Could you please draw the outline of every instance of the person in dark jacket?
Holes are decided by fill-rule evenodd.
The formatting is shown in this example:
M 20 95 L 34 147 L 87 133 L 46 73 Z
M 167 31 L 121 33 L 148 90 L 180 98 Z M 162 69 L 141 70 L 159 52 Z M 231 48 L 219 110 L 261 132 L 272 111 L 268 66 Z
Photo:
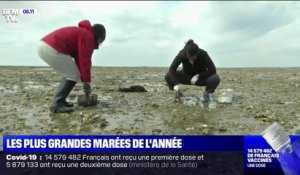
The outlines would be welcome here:
M 216 72 L 216 68 L 213 62 L 205 50 L 200 49 L 194 41 L 190 39 L 185 45 L 185 46 L 178 54 L 173 61 L 168 71 L 165 76 L 165 79 L 170 90 L 175 90 L 177 95 L 176 98 L 180 99 L 180 84 L 202 86 L 206 86 L 205 91 L 203 94 L 203 102 L 209 102 L 211 96 L 210 94 L 214 93 L 216 89 L 220 82 L 220 79 Z M 182 70 L 177 70 L 180 64 L 182 64 Z
M 58 29 L 43 37 L 40 44 L 38 48 L 38 53 L 41 58 L 60 75 L 64 76 L 58 88 L 51 105 L 50 106 L 50 111 L 54 113 L 64 113 L 73 111 L 73 104 L 67 102 L 66 99 L 69 94 L 78 81 L 82 80 L 84 93 L 88 96 L 91 92 L 91 68 L 92 64 L 91 60 L 94 49 L 98 49 L 100 44 L 105 40 L 106 36 L 106 31 L 105 27 L 101 24 L 97 24 L 91 25 L 90 21 L 86 20 L 83 20 L 79 22 L 78 26 L 71 26 L 65 27 Z

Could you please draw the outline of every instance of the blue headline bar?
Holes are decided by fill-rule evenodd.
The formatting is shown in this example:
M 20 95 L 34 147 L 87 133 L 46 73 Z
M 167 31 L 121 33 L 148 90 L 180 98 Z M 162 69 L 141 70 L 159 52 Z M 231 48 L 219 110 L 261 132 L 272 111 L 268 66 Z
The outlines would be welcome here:
M 184 136 L 180 135 L 172 136 L 127 136 L 105 135 L 101 135 L 97 136 L 91 135 L 80 136 L 54 135 L 5 135 L 3 138 L 3 151 L 6 152 L 107 152 L 126 151 L 130 152 L 151 151 L 242 151 L 244 150 L 244 136 Z

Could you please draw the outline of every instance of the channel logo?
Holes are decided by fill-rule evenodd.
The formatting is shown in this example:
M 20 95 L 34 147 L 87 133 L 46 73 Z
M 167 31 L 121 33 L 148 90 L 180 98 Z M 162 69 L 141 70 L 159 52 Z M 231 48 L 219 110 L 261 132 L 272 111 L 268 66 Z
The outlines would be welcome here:
M 6 23 L 17 23 L 18 21 L 18 16 L 21 15 L 36 15 L 37 13 L 37 9 L 27 8 L 21 9 L 5 8 L 3 9 L 2 10 L 2 16 L 4 16 L 6 20 Z

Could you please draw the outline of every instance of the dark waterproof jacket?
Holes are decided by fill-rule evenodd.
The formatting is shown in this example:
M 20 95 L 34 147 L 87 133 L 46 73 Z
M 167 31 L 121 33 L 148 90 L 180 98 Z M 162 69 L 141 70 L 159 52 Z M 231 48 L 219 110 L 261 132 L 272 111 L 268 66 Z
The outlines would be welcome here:
M 42 40 L 51 46 L 59 52 L 65 54 L 69 55 L 74 58 L 81 74 L 81 78 L 82 82 L 91 83 L 91 68 L 92 64 L 91 59 L 94 49 L 98 49 L 98 45 L 95 45 L 94 35 L 91 24 L 88 20 L 84 20 L 79 22 L 78 27 L 74 26 L 60 28 L 60 29 L 56 30 L 42 38 Z
M 216 74 L 216 70 L 215 66 L 213 62 L 205 50 L 199 49 L 199 53 L 197 58 L 196 59 L 192 65 L 186 57 L 186 50 L 182 49 L 175 58 L 172 63 L 169 69 L 169 71 L 171 78 L 177 85 L 178 83 L 176 76 L 175 78 L 175 73 L 180 64 L 182 64 L 183 72 L 192 77 L 193 76 L 197 74 L 199 74 L 199 78 L 205 79 L 211 75 Z

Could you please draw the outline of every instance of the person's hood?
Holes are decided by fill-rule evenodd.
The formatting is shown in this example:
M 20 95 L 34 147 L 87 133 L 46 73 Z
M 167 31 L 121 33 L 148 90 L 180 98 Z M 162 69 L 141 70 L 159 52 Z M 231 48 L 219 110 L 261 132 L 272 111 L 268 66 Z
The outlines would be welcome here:
M 90 21 L 86 20 L 83 20 L 79 22 L 78 26 L 81 28 L 83 28 L 93 33 L 92 27 Z
M 81 28 L 83 28 L 89 31 L 93 34 L 94 42 L 94 49 L 98 49 L 99 47 L 98 42 L 97 44 L 97 39 L 95 37 L 93 29 L 89 20 L 83 20 L 79 22 L 78 26 Z

